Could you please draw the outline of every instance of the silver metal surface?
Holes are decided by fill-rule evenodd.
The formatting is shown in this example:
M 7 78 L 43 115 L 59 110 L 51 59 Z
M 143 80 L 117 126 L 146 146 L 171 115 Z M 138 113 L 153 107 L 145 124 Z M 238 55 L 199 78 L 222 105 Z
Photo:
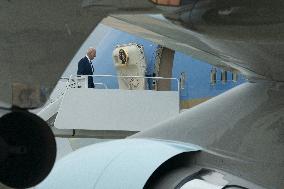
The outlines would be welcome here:
M 165 123 L 157 125 L 152 129 L 142 132 L 136 134 L 130 137 L 137 138 L 152 138 L 179 141 L 199 145 L 204 148 L 203 152 L 195 159 L 201 164 L 221 169 L 235 175 L 240 175 L 253 183 L 257 183 L 266 188 L 281 188 L 284 184 L 283 174 L 284 170 L 284 162 L 283 158 L 284 152 L 284 142 L 283 138 L 284 128 L 284 87 L 283 83 L 278 83 L 263 82 L 259 83 L 246 83 L 207 101 L 195 107 L 185 111 L 175 118 Z M 205 155 L 205 151 L 211 155 Z

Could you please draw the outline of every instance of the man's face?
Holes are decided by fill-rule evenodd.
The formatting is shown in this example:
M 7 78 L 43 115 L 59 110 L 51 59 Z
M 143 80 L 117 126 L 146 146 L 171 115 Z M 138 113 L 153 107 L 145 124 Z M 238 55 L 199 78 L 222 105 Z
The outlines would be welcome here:
M 90 57 L 89 57 L 92 61 L 96 56 L 96 50 L 92 50 L 90 53 Z

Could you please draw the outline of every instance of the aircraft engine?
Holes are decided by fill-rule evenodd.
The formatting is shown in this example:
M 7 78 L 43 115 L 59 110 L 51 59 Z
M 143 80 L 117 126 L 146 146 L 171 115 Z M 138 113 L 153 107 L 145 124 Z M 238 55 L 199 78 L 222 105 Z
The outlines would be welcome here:
M 39 117 L 25 110 L 14 110 L 10 113 L 6 114 L 0 118 L 0 182 L 7 186 L 15 188 L 26 188 L 34 186 L 41 182 L 50 172 L 54 164 L 56 156 L 56 145 L 54 136 L 51 130 L 48 126 L 46 122 Z

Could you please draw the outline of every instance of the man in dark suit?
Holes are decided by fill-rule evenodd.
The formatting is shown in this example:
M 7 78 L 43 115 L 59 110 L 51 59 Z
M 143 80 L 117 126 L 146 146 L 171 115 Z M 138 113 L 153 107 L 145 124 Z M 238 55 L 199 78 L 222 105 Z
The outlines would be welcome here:
M 92 60 L 96 57 L 96 49 L 92 47 L 90 47 L 87 51 L 87 53 L 85 57 L 80 60 L 78 64 L 78 68 L 77 75 L 93 75 L 94 71 L 94 68 L 92 64 Z M 88 78 L 88 88 L 94 88 L 93 78 L 94 77 L 90 76 Z

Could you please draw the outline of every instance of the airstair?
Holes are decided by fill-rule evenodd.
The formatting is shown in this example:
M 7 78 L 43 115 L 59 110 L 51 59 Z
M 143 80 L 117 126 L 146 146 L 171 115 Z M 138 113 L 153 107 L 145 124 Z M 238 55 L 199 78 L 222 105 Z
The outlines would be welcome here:
M 85 137 L 108 138 L 121 138 L 150 128 L 161 122 L 179 114 L 179 97 L 180 89 L 179 80 L 175 78 L 153 77 L 145 77 L 147 64 L 145 58 L 143 46 L 133 43 L 116 46 L 113 52 L 113 60 L 116 71 L 116 75 L 93 75 L 71 76 L 67 78 L 62 78 L 58 83 L 47 104 L 38 114 L 51 125 L 56 136 L 69 137 Z M 92 77 L 96 88 L 88 88 L 88 77 Z
M 131 76 L 93 75 L 94 80 L 103 80 L 130 81 L 136 80 L 139 84 L 142 80 L 145 85 L 146 89 L 133 89 L 130 85 L 128 89 L 124 88 L 119 88 L 115 89 L 108 87 L 104 82 L 95 83 L 95 88 L 88 88 L 87 83 L 87 76 L 70 76 L 70 78 L 62 78 L 58 83 L 56 89 L 52 94 L 50 99 L 38 114 L 51 125 L 56 135 L 63 137 L 87 137 L 110 138 L 120 138 L 148 129 L 161 122 L 179 114 L 179 89 L 170 91 L 165 91 L 149 90 L 147 85 L 148 81 L 155 84 L 160 80 L 170 80 L 177 83 L 179 87 L 179 81 L 174 78 Z M 155 89 L 154 85 L 152 88 Z

